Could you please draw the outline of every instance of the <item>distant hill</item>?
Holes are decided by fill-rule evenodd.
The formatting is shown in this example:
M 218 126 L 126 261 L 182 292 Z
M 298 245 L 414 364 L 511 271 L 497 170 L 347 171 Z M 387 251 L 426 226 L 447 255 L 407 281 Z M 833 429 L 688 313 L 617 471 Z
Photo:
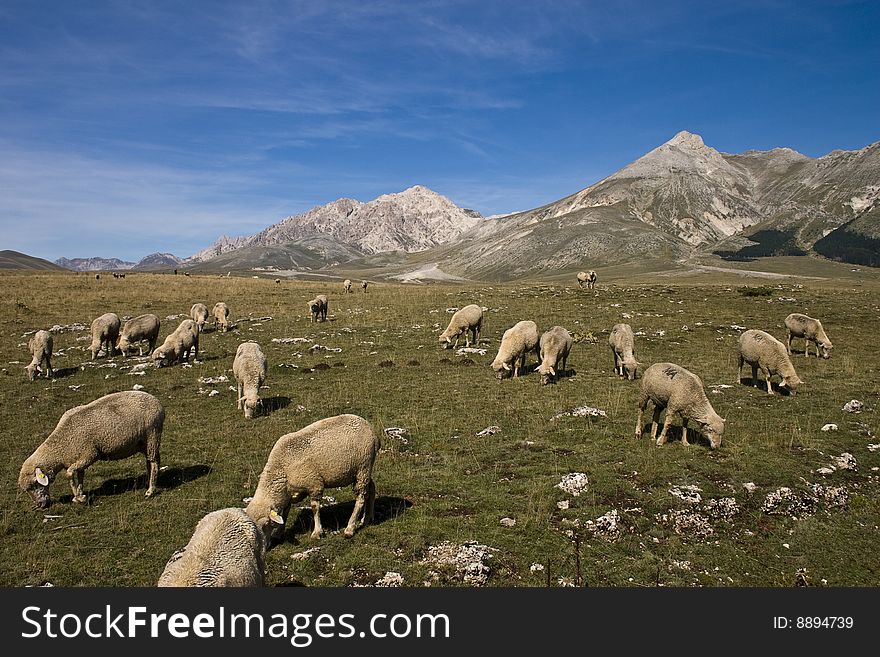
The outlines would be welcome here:
M 55 264 L 66 269 L 77 271 L 118 271 L 131 269 L 136 263 L 124 261 L 117 258 L 104 258 L 100 257 L 80 258 L 74 258 L 70 259 L 62 257 L 56 260 Z
M 63 268 L 47 260 L 39 258 L 11 250 L 2 250 L 0 253 L 0 269 L 17 269 L 40 270 L 58 271 L 63 270 Z
M 171 269 L 181 267 L 186 261 L 170 253 L 154 253 L 144 257 L 132 267 L 132 269 L 144 271 L 167 269 Z

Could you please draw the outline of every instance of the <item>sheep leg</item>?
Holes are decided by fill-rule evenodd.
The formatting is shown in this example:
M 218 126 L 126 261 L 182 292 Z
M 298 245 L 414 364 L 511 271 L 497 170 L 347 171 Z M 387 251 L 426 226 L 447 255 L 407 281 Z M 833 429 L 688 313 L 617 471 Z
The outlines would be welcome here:
M 661 407 L 655 403 L 654 408 L 652 422 L 652 429 L 651 436 L 652 440 L 657 439 L 657 432 L 661 410 Z M 666 428 L 664 424 L 664 433 Z
M 619 361 L 618 356 L 616 350 L 612 349 L 613 358 L 614 364 L 614 368 L 615 374 L 620 375 L 621 375 L 619 365 Z
M 771 376 L 769 369 L 765 369 L 761 371 L 763 371 L 765 376 L 767 387 L 767 392 L 772 395 Z
M 684 445 L 690 445 L 687 439 L 687 428 L 688 422 L 687 418 L 682 418 L 682 436 L 681 440 Z
M 371 478 L 367 485 L 366 492 L 366 502 L 365 509 L 361 524 L 371 524 L 374 522 L 376 493 L 376 489 L 374 481 Z
M 744 362 L 744 359 L 741 354 L 738 359 L 738 365 L 736 379 L 736 383 L 738 386 L 741 382 L 741 373 Z
M 752 385 L 755 387 L 759 387 L 759 382 L 757 378 L 758 365 L 752 365 Z
M 661 446 L 666 443 L 668 430 L 672 420 L 673 413 L 670 413 L 667 409 L 667 413 L 664 422 L 663 428 L 660 435 L 657 439 L 657 445 Z
M 148 485 L 148 489 L 145 493 L 145 497 L 150 497 L 155 493 L 156 487 L 156 483 L 160 465 L 158 458 L 152 460 L 147 456 Z
M 82 490 L 83 482 L 83 468 L 78 468 L 74 469 L 74 466 L 68 469 L 67 474 L 70 479 L 70 484 L 73 495 L 73 501 L 77 503 L 85 503 L 87 499 Z
M 242 399 L 244 395 L 244 388 L 243 383 L 239 382 L 237 384 L 237 409 L 240 410 L 242 409 Z
M 321 538 L 323 531 L 320 519 L 320 497 L 323 493 L 323 489 L 310 492 L 311 500 L 311 507 L 313 512 L 314 522 L 314 528 L 311 534 L 311 539 L 317 539 Z
M 787 352 L 790 356 L 792 353 L 792 348 L 791 348 L 793 336 L 791 332 L 789 331 L 788 335 L 788 339 Z
M 646 403 L 643 405 L 640 401 L 635 431 L 635 435 L 636 439 L 640 439 L 642 434 L 642 424 L 643 414 L 645 409 Z
M 357 492 L 356 500 L 353 511 L 343 535 L 347 538 L 350 538 L 354 535 L 356 526 L 361 526 L 364 522 L 358 523 L 358 519 L 364 509 L 367 491 L 366 492 L 367 485 L 361 487 Z

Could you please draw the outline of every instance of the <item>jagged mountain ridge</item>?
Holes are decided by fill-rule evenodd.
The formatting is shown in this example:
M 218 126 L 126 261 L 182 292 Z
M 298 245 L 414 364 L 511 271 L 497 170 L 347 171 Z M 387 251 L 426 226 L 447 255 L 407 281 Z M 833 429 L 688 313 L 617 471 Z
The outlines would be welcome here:
M 399 193 L 383 195 L 365 204 L 345 197 L 298 215 L 291 216 L 253 235 L 234 238 L 223 236 L 208 248 L 190 257 L 191 263 L 204 262 L 231 251 L 251 247 L 271 247 L 298 242 L 319 236 L 331 239 L 346 247 L 367 255 L 391 251 L 418 252 L 448 242 L 478 223 L 482 217 L 477 212 L 460 208 L 447 198 L 425 187 L 417 185 Z
M 66 269 L 77 271 L 101 271 L 128 270 L 133 268 L 136 263 L 126 261 L 116 258 L 90 257 L 91 258 L 74 258 L 70 259 L 62 257 L 55 260 L 55 264 Z

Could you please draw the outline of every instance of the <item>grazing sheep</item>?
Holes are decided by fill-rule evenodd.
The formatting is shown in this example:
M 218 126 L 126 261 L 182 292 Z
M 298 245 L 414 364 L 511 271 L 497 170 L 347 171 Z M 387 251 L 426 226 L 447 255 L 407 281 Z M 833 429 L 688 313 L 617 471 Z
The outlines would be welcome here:
M 344 414 L 317 421 L 296 432 L 283 435 L 274 445 L 263 470 L 255 494 L 245 510 L 270 539 L 273 530 L 282 531 L 290 505 L 310 496 L 314 520 L 313 538 L 320 538 L 322 531 L 319 513 L 321 497 L 325 488 L 337 488 L 351 484 L 356 495 L 356 503 L 344 533 L 347 538 L 353 536 L 356 528 L 372 522 L 376 492 L 373 477 L 374 463 L 380 448 L 380 441 L 368 422 L 358 415 Z
M 208 513 L 197 524 L 191 538 L 186 546 L 172 555 L 166 565 L 157 583 L 158 587 L 262 587 L 264 582 L 265 536 L 252 519 L 241 508 L 225 508 Z
M 352 282 L 350 279 L 345 279 L 343 282 L 344 293 L 349 293 L 351 292 Z
M 364 280 L 361 285 L 362 288 L 364 293 L 367 293 L 368 283 L 368 281 Z
M 560 326 L 555 326 L 542 334 L 539 341 L 539 357 L 541 362 L 536 369 L 541 375 L 541 384 L 543 385 L 551 382 L 558 376 L 558 372 L 565 372 L 566 364 L 573 342 L 571 335 L 566 329 Z
M 281 279 L 279 278 L 274 279 L 274 281 L 276 284 L 280 284 L 281 283 Z
M 109 394 L 87 404 L 75 407 L 66 411 L 51 434 L 23 463 L 19 477 L 19 487 L 30 494 L 38 507 L 45 509 L 50 505 L 49 486 L 58 472 L 65 469 L 70 481 L 74 502 L 81 503 L 87 501 L 82 489 L 84 470 L 98 460 L 120 460 L 141 452 L 146 457 L 149 483 L 145 496 L 152 496 L 156 489 L 156 480 L 160 465 L 159 449 L 165 414 L 164 408 L 154 396 L 142 391 L 125 391 Z
M 612 349 L 615 373 L 622 377 L 626 376 L 627 380 L 635 380 L 638 368 L 641 364 L 636 361 L 634 354 L 634 335 L 631 326 L 628 324 L 619 323 L 614 325 L 609 336 L 609 344 Z
M 534 321 L 527 320 L 519 322 L 505 332 L 500 343 L 499 350 L 491 366 L 496 376 L 500 381 L 506 374 L 512 371 L 514 377 L 518 377 L 519 371 L 525 367 L 526 355 L 533 350 L 540 359 L 539 346 L 539 337 L 537 325 Z M 515 365 L 511 371 L 511 364 Z
M 320 294 L 308 303 L 310 312 L 310 322 L 321 321 L 326 321 L 328 306 L 328 301 L 326 295 Z
M 203 331 L 205 323 L 207 322 L 209 315 L 207 307 L 205 304 L 198 302 L 191 307 L 190 318 L 198 324 L 199 332 Z
M 590 290 L 594 289 L 595 283 L 597 279 L 597 275 L 596 272 L 592 270 L 588 272 L 579 272 L 577 275 L 577 281 L 580 287 L 583 289 L 584 285 Z
M 440 335 L 438 339 L 444 346 L 444 348 L 457 347 L 459 336 L 464 333 L 466 340 L 466 347 L 470 347 L 469 330 L 473 336 L 473 343 L 478 345 L 483 318 L 483 310 L 478 304 L 471 304 L 460 309 L 453 314 L 447 327 Z M 452 343 L 452 338 L 455 338 L 455 344 Z
M 263 383 L 267 375 L 267 361 L 266 357 L 258 344 L 254 342 L 246 342 L 239 345 L 233 363 L 233 371 L 237 384 L 238 409 L 242 409 L 243 402 L 245 418 L 252 419 L 254 410 L 260 402 L 259 395 L 259 388 Z
M 224 332 L 228 331 L 229 327 L 228 319 L 229 313 L 229 309 L 226 303 L 222 302 L 217 302 L 212 310 L 213 323 L 215 328 L 218 328 Z
M 95 319 L 91 324 L 91 335 L 92 339 L 90 348 L 92 356 L 92 360 L 95 360 L 99 352 L 104 349 L 108 356 L 112 357 L 114 354 L 114 346 L 118 339 L 121 325 L 119 317 L 114 313 L 107 313 Z
M 804 382 L 798 377 L 790 360 L 785 345 L 768 333 L 760 330 L 752 329 L 744 332 L 740 337 L 738 344 L 738 356 L 737 383 L 741 383 L 741 371 L 744 363 L 751 365 L 753 385 L 758 386 L 757 371 L 759 366 L 765 376 L 768 394 L 773 394 L 771 384 L 771 375 L 778 374 L 782 379 L 780 387 L 787 387 L 792 395 L 796 394 L 798 386 Z
M 816 344 L 816 355 L 826 359 L 830 358 L 833 347 L 824 330 L 820 321 L 800 313 L 792 313 L 785 318 L 785 325 L 788 330 L 788 354 L 792 354 L 791 346 L 793 338 L 803 338 L 805 342 L 805 357 L 809 357 L 810 351 L 810 341 Z
M 194 360 L 198 356 L 199 338 L 198 324 L 191 319 L 185 319 L 181 323 L 152 354 L 153 359 L 159 367 L 170 365 L 182 360 L 186 361 L 191 354 Z
M 682 442 L 687 445 L 687 425 L 689 420 L 693 420 L 701 425 L 701 431 L 708 438 L 713 449 L 720 446 L 726 420 L 720 417 L 714 410 L 707 398 L 700 378 L 686 369 L 672 363 L 658 363 L 651 366 L 644 372 L 641 382 L 641 391 L 638 404 L 639 410 L 635 432 L 636 438 L 641 438 L 643 414 L 650 399 L 654 405 L 651 438 L 656 440 L 657 445 L 662 445 L 666 442 L 668 429 L 674 415 L 678 414 L 682 421 Z M 660 413 L 664 407 L 666 411 L 665 421 L 660 436 L 656 436 Z
M 36 378 L 38 371 L 42 371 L 45 377 L 49 378 L 53 376 L 53 372 L 50 360 L 52 355 L 53 347 L 53 336 L 48 331 L 42 330 L 38 330 L 31 338 L 28 342 L 28 348 L 32 355 L 32 362 L 25 368 L 29 378 L 32 382 Z
M 155 348 L 160 329 L 160 319 L 154 314 L 145 314 L 127 321 L 124 325 L 120 333 L 116 349 L 125 355 L 129 352 L 135 342 L 147 341 L 149 345 L 148 353 L 152 353 Z M 143 355 L 142 345 L 138 344 L 139 355 Z
M 95 280 L 100 280 L 100 274 L 95 274 Z

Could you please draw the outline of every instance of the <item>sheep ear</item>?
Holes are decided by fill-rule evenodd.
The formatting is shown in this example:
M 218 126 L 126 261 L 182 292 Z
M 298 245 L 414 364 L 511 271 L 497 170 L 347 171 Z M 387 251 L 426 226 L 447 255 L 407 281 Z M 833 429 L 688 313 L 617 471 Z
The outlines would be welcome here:
M 38 466 L 35 470 L 35 478 L 36 482 L 43 486 L 48 486 L 50 482 L 48 476 L 44 473 L 42 471 Z
M 779 387 L 783 388 L 787 387 L 787 385 L 784 379 L 779 382 Z
M 275 523 L 280 525 L 284 525 L 285 521 L 283 517 L 274 509 L 270 511 L 269 517 L 271 521 Z

